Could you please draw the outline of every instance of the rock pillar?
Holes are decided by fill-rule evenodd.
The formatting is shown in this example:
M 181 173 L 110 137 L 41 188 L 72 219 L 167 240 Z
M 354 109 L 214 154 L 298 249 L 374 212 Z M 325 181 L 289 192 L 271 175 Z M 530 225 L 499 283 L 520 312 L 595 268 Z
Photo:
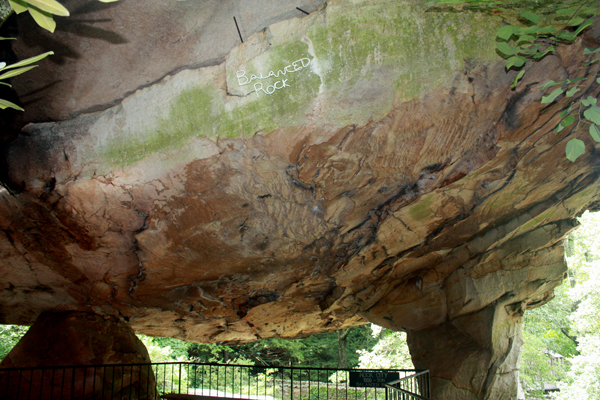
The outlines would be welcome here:
M 408 331 L 408 343 L 414 364 L 417 369 L 429 369 L 431 374 L 431 395 L 432 399 L 455 400 L 512 400 L 517 398 L 518 386 L 518 367 L 521 343 L 521 309 L 508 306 L 493 304 L 480 311 L 457 318 L 440 325 L 417 331 Z
M 0 364 L 0 368 L 32 368 L 65 366 L 82 366 L 77 368 L 61 368 L 49 370 L 29 369 L 20 371 L 4 372 L 0 373 L 0 397 L 10 399 L 18 399 L 24 396 L 39 399 L 62 398 L 77 399 L 100 398 L 102 393 L 107 398 L 115 399 L 128 398 L 143 399 L 155 397 L 155 381 L 152 369 L 146 366 L 128 367 L 90 367 L 111 364 L 149 363 L 150 359 L 147 350 L 128 324 L 116 317 L 71 311 L 54 313 L 48 312 L 41 314 L 28 332 Z M 6 387 L 9 393 L 4 393 Z

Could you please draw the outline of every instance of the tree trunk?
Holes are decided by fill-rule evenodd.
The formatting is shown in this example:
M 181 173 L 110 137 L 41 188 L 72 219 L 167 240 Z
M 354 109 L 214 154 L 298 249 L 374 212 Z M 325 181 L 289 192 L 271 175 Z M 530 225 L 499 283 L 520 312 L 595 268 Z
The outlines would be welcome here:
M 347 337 L 351 329 L 352 328 L 347 329 L 338 331 L 338 368 L 348 368 L 348 365 L 346 353 L 346 345 Z

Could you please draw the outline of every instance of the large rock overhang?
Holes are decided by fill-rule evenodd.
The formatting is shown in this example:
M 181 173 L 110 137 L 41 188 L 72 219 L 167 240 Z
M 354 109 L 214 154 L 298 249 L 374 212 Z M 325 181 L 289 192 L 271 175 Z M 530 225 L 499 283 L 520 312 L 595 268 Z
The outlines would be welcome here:
M 584 76 L 582 47 L 598 47 L 598 25 L 581 39 L 534 64 L 516 89 L 510 89 L 516 71 L 507 73 L 495 49 L 495 32 L 503 22 L 499 16 L 427 10 L 423 1 L 332 1 L 315 6 L 310 15 L 271 24 L 230 50 L 222 63 L 199 58 L 178 70 L 170 64 L 154 84 L 139 83 L 122 98 L 78 93 L 78 103 L 57 95 L 58 103 L 33 107 L 28 120 L 50 118 L 57 122 L 30 123 L 6 151 L 9 191 L 1 190 L 1 224 L 0 322 L 30 324 L 43 311 L 75 310 L 122 316 L 140 333 L 206 342 L 243 342 L 276 336 L 293 337 L 335 330 L 371 321 L 396 330 L 424 331 L 497 306 L 517 317 L 525 308 L 546 302 L 565 271 L 561 240 L 576 225 L 572 217 L 598 204 L 598 148 L 582 126 L 556 134 L 553 130 L 570 98 L 542 106 L 540 87 L 548 80 Z M 80 46 L 80 59 L 67 64 L 68 73 L 94 71 L 86 56 L 110 59 L 110 47 Z M 587 153 L 573 164 L 564 157 L 565 142 L 576 135 L 585 141 Z M 575 99 L 599 93 L 594 64 Z M 117 58 L 113 78 L 103 74 L 102 85 L 114 88 L 123 83 Z M 57 68 L 47 80 L 70 83 Z M 135 66 L 145 65 L 143 52 Z M 27 88 L 27 81 L 18 81 L 16 87 Z

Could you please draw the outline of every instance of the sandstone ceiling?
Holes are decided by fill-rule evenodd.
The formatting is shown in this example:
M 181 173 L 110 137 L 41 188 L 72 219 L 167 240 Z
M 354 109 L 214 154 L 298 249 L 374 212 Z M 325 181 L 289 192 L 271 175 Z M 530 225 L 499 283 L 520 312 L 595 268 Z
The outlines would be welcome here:
M 598 63 L 583 67 L 583 47 L 599 47 L 600 28 L 597 23 L 580 39 L 531 66 L 518 88 L 510 89 L 515 72 L 507 72 L 495 49 L 495 33 L 503 18 L 472 13 L 428 11 L 424 1 L 348 0 L 312 1 L 145 1 L 143 8 L 128 0 L 108 5 L 83 0 L 66 2 L 74 17 L 60 22 L 56 35 L 42 33 L 24 18 L 15 51 L 21 58 L 51 49 L 58 54 L 13 83 L 27 110 L 16 122 L 25 126 L 5 150 L 5 187 L 0 194 L 0 323 L 31 324 L 42 311 L 79 310 L 124 317 L 138 332 L 197 341 L 237 342 L 277 336 L 291 337 L 335 330 L 371 321 L 393 329 L 408 331 L 413 359 L 423 363 L 443 350 L 431 343 L 461 344 L 467 339 L 491 350 L 480 385 L 514 354 L 515 330 L 524 309 L 549 301 L 565 270 L 561 239 L 576 226 L 575 215 L 598 206 L 598 146 L 581 125 L 570 131 L 552 132 L 570 98 L 542 106 L 540 87 L 548 80 L 588 76 L 574 100 L 598 95 Z M 565 143 L 575 135 L 586 142 L 586 154 L 573 163 L 564 158 Z M 233 22 L 234 15 L 241 26 L 243 45 Z

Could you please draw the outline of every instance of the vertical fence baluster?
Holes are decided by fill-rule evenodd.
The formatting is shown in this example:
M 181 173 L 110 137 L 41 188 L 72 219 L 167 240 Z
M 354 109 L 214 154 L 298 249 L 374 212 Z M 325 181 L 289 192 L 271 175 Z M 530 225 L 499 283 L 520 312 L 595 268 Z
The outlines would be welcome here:
M 150 372 L 152 369 L 152 365 L 151 364 L 147 364 L 146 367 L 146 398 L 149 400 L 150 400 L 150 392 L 151 394 L 150 387 L 150 379 L 151 375 Z
M 83 379 L 82 398 L 85 398 L 85 394 L 86 378 L 86 372 L 87 370 L 85 366 L 83 368 Z
M 133 366 L 130 366 L 130 376 L 128 388 L 129 396 L 129 400 L 132 400 L 132 396 L 133 382 L 134 377 Z
M 69 369 L 73 370 L 72 371 L 71 376 L 71 387 L 70 391 L 71 397 L 69 398 L 74 399 L 75 397 L 75 384 L 76 368 L 74 367 Z
M 54 385 L 55 374 L 56 368 L 53 368 L 52 371 L 51 379 L 50 384 L 50 400 L 52 400 L 53 399 Z
M 178 394 L 181 394 L 181 389 L 182 371 L 182 365 L 183 364 L 179 363 L 179 371 L 178 390 Z
M 142 365 L 138 365 L 136 369 L 138 369 L 138 374 L 137 391 L 137 395 L 138 399 L 140 398 L 142 389 L 142 372 L 141 374 L 142 369 Z M 133 373 L 132 375 L 132 380 L 133 378 Z M 132 385 L 133 387 L 133 383 L 132 381 Z
M 19 370 L 19 375 L 17 383 L 17 399 L 19 398 L 21 385 L 22 370 Z
M 121 397 L 123 395 L 124 383 L 124 377 L 125 373 L 124 366 L 121 365 L 120 368 L 121 372 L 120 373 L 120 379 L 121 381 L 120 388 L 119 392 Z
M 40 384 L 39 389 L 39 399 L 41 400 L 43 391 L 44 379 L 44 375 L 45 369 L 42 369 L 41 372 Z

